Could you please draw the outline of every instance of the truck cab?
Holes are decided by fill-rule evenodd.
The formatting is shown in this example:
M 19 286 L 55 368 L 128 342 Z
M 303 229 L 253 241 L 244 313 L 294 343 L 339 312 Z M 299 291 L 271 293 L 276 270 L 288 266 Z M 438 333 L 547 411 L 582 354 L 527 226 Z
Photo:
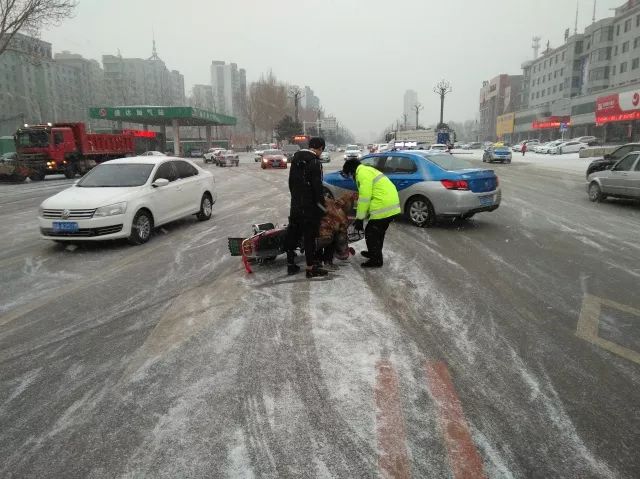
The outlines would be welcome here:
M 33 125 L 18 129 L 15 136 L 16 150 L 19 159 L 23 166 L 33 171 L 31 177 L 35 180 L 42 179 L 46 174 L 65 173 L 71 156 L 77 153 L 77 148 L 72 129 L 67 127 L 54 127 L 47 125 Z

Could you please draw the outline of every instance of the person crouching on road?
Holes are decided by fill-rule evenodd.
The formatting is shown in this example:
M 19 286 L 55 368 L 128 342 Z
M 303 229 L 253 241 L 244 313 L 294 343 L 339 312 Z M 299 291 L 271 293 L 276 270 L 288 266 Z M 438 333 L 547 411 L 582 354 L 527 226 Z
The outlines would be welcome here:
M 336 270 L 337 267 L 333 264 L 334 256 L 341 260 L 347 260 L 349 257 L 348 234 L 348 225 L 349 221 L 348 214 L 352 211 L 357 195 L 356 193 L 342 194 L 339 199 L 325 198 L 326 213 L 322 219 L 320 225 L 318 243 L 320 257 L 324 264 L 325 269 L 332 270 Z
M 362 165 L 359 160 L 346 160 L 343 166 L 342 174 L 355 180 L 358 190 L 358 199 L 356 220 L 354 225 L 357 230 L 362 231 L 364 219 L 369 218 L 365 230 L 365 238 L 368 250 L 360 253 L 369 260 L 360 265 L 366 268 L 377 268 L 383 266 L 383 257 L 382 250 L 387 229 L 395 217 L 401 213 L 399 196 L 396 188 L 390 180 L 378 170 L 370 166 Z
M 306 277 L 311 278 L 328 275 L 328 271 L 316 265 L 316 241 L 318 237 L 320 223 L 325 211 L 322 181 L 322 166 L 319 159 L 325 148 L 325 142 L 323 138 L 316 137 L 309 140 L 309 149 L 297 150 L 291 161 L 289 179 L 289 188 L 291 195 L 291 206 L 286 244 L 287 256 L 287 271 L 290 276 L 296 273 L 301 269 L 295 263 L 295 250 L 298 246 L 302 236 L 305 251 L 306 263 Z

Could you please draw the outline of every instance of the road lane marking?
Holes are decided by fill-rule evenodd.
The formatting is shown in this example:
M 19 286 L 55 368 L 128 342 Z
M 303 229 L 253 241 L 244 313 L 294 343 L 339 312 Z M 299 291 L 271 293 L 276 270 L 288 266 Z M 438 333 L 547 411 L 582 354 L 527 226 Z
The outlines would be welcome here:
M 601 315 L 601 310 L 603 305 L 613 309 L 635 315 L 640 317 L 640 310 L 626 305 L 592 295 L 586 294 L 583 299 L 580 315 L 577 325 L 576 336 L 635 363 L 640 364 L 640 352 L 635 351 L 603 338 L 599 337 L 599 323 Z
M 483 466 L 483 462 L 472 439 L 470 431 L 462 409 L 461 404 L 452 381 L 446 364 L 441 361 L 426 361 L 425 366 L 426 376 L 430 391 L 437 408 L 439 421 L 444 438 L 454 479 L 475 479 L 486 478 Z
M 377 373 L 375 391 L 377 433 L 378 447 L 378 466 L 382 478 L 406 479 L 411 478 L 409 460 L 406 444 L 406 432 L 399 391 L 399 384 L 397 374 L 390 361 L 383 358 L 375 364 Z

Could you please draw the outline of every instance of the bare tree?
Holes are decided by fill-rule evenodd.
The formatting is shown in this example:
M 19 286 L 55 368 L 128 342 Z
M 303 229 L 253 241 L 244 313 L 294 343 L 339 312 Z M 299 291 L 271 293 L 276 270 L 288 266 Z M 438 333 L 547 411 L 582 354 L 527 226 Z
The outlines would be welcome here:
M 0 56 L 6 51 L 15 35 L 20 31 L 24 31 L 33 34 L 37 33 L 42 27 L 49 25 L 57 25 L 65 19 L 71 16 L 77 3 L 76 0 L 0 0 Z

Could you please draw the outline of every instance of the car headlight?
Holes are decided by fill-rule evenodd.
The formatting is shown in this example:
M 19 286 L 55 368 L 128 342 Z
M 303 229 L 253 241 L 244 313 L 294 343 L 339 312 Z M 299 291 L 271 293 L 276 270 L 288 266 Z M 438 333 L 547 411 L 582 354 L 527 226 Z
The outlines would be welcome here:
M 118 215 L 126 213 L 127 203 L 125 202 L 115 204 L 97 208 L 94 214 L 94 217 L 104 217 Z

